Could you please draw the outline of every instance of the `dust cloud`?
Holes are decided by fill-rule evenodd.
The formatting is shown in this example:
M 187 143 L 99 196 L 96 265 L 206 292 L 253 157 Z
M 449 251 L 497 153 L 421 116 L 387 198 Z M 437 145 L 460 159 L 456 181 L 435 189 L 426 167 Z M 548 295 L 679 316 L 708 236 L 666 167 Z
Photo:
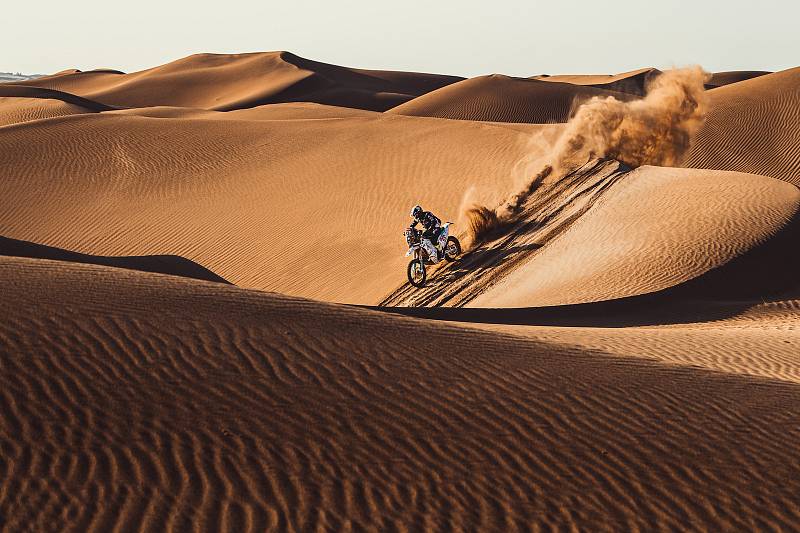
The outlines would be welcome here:
M 562 132 L 554 141 L 546 142 L 539 136 L 532 141 L 530 152 L 519 162 L 525 173 L 519 189 L 508 196 L 504 202 L 493 208 L 477 203 L 465 204 L 472 191 L 468 191 L 462 204 L 468 227 L 467 242 L 472 246 L 500 235 L 515 222 L 524 205 L 545 179 L 552 175 L 563 175 L 596 158 L 615 159 L 633 168 L 643 165 L 678 166 L 688 153 L 695 134 L 704 120 L 707 106 L 704 84 L 710 76 L 702 68 L 696 66 L 666 71 L 650 83 L 645 98 L 625 102 L 612 97 L 595 97 L 579 105 Z

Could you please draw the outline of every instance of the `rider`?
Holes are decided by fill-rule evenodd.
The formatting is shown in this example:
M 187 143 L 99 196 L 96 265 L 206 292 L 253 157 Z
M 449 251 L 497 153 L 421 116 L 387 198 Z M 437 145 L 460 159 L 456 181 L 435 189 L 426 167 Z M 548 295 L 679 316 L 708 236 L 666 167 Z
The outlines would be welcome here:
M 424 231 L 422 235 L 423 241 L 423 245 L 431 258 L 434 262 L 438 262 L 438 253 L 435 246 L 442 231 L 441 220 L 429 211 L 424 211 L 420 205 L 415 205 L 411 212 L 411 217 L 414 219 L 410 227 L 415 228 L 417 224 L 422 224 Z M 424 246 L 427 240 L 428 246 Z

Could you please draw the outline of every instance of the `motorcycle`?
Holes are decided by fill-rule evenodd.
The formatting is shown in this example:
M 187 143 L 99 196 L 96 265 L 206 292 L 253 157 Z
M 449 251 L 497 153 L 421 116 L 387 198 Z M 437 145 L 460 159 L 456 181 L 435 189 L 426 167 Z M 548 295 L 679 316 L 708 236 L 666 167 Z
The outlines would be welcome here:
M 445 222 L 435 245 L 429 239 L 422 239 L 422 231 L 409 227 L 403 232 L 409 249 L 404 256 L 408 257 L 413 255 L 413 259 L 408 263 L 407 274 L 410 284 L 415 287 L 424 287 L 427 277 L 426 265 L 433 265 L 438 263 L 443 259 L 449 262 L 454 261 L 461 253 L 461 246 L 459 240 L 453 236 L 449 236 L 449 227 L 453 223 Z

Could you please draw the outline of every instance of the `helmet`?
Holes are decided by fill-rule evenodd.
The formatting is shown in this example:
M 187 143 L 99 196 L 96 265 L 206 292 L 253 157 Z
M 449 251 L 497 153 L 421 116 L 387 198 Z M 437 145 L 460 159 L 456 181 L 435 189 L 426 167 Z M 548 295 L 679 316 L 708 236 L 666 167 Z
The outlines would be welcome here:
M 423 212 L 423 208 L 419 205 L 415 205 L 411 211 L 410 216 L 415 219 L 419 218 L 419 217 Z

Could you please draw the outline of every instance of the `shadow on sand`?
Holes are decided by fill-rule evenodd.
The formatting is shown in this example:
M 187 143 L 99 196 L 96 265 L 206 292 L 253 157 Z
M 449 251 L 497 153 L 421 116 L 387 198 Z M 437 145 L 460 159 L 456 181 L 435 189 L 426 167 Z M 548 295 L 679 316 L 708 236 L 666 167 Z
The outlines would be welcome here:
M 175 255 L 122 256 L 116 257 L 84 254 L 63 249 L 0 236 L 0 256 L 10 256 L 63 261 L 87 264 L 91 264 L 178 276 L 201 280 L 232 284 L 212 271 L 188 259 Z

